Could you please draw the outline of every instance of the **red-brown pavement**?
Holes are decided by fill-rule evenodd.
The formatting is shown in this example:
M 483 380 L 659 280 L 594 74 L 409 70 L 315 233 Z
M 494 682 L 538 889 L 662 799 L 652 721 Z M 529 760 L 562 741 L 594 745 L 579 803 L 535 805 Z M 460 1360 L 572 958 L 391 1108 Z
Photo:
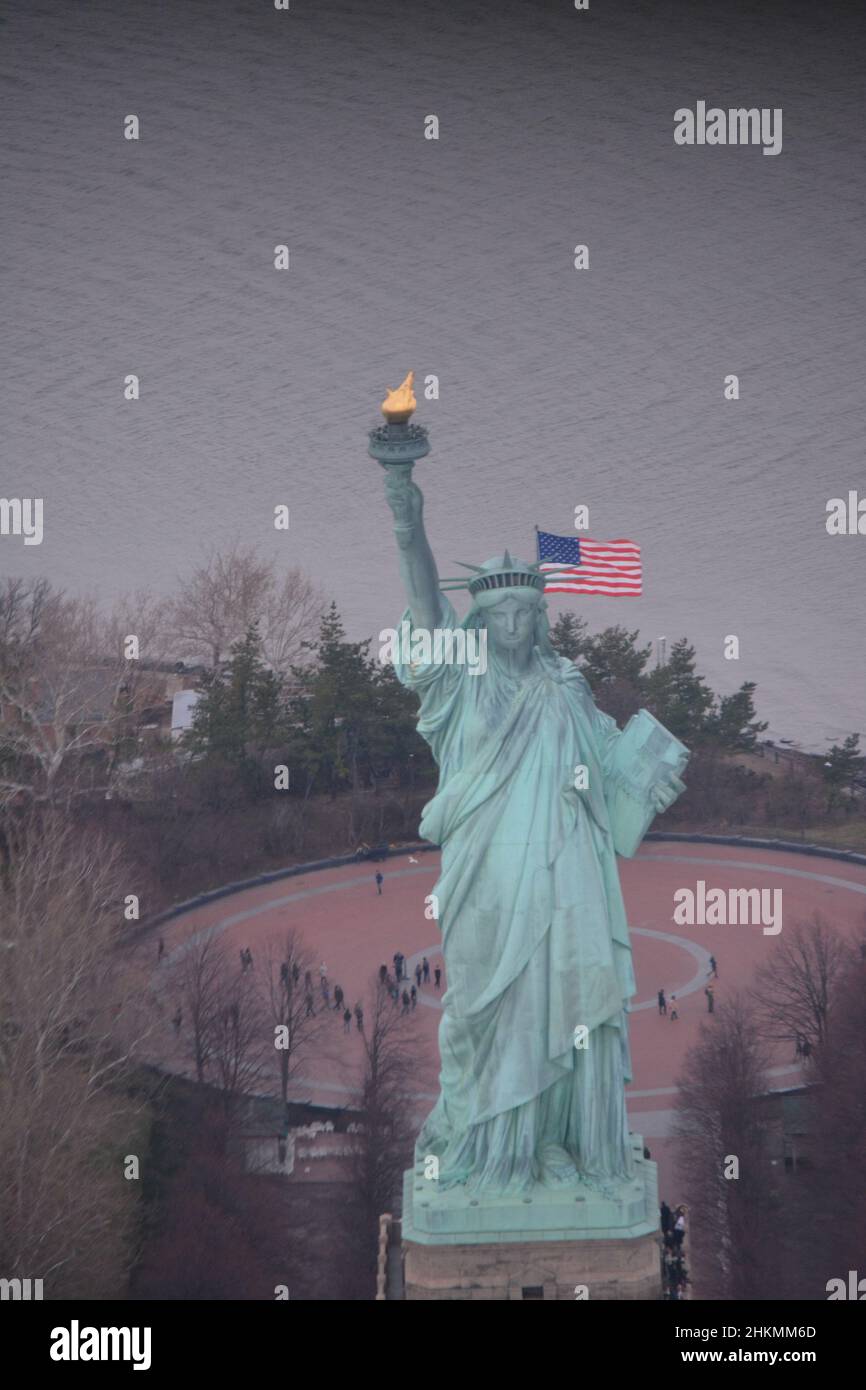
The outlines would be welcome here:
M 634 860 L 619 862 L 632 939 L 637 990 L 629 1020 L 634 1077 L 628 1093 L 631 1127 L 643 1136 L 660 1168 L 660 1193 L 677 1200 L 674 1143 L 669 1139 L 678 1070 L 707 1015 L 706 987 L 711 953 L 717 960 L 719 975 L 713 983 L 718 1008 L 731 988 L 748 985 L 757 966 L 768 959 L 790 925 L 818 911 L 846 934 L 866 923 L 866 868 L 832 859 L 734 846 L 656 842 L 644 846 Z M 247 889 L 189 911 L 158 928 L 143 948 L 155 963 L 157 934 L 164 938 L 167 953 L 151 978 L 163 1017 L 155 1059 L 174 1070 L 190 1073 L 190 1058 L 182 1056 L 169 1019 L 177 1003 L 174 966 L 190 938 L 206 931 L 218 934 L 240 970 L 239 951 L 248 946 L 260 967 L 270 942 L 276 947 L 287 928 L 298 928 L 311 955 L 317 1011 L 324 1009 L 319 988 L 319 964 L 324 960 L 330 985 L 341 984 L 350 1007 L 367 1000 L 381 962 L 393 971 L 393 953 L 403 951 L 412 984 L 415 964 L 426 954 L 432 967 L 430 983 L 422 986 L 411 1022 L 419 1037 L 419 1089 L 416 1097 L 419 1123 L 435 1098 L 441 993 L 433 987 L 433 968 L 442 964 L 437 923 L 425 917 L 425 897 L 432 892 L 440 864 L 437 852 L 406 852 L 379 865 L 366 863 L 306 874 Z M 761 925 L 682 926 L 673 922 L 675 889 L 694 886 L 702 878 L 709 888 L 781 888 L 784 924 L 780 935 L 765 935 Z M 354 1025 L 348 1036 L 334 1010 L 293 1088 L 292 1095 L 334 1107 L 356 1100 L 362 1043 Z M 772 1082 L 780 1087 L 796 1084 L 800 1073 L 791 1056 L 781 1055 Z M 658 1015 L 657 989 L 677 999 L 678 1021 Z M 374 883 L 377 867 L 385 878 L 380 896 Z

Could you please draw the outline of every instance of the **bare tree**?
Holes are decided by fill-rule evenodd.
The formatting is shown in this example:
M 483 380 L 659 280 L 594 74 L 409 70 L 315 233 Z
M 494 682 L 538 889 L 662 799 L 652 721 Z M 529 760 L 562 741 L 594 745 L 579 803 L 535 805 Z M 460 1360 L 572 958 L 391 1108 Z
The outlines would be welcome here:
M 31 582 L 10 577 L 0 588 L 0 716 L 2 720 L 2 765 L 0 769 L 0 802 L 58 802 L 80 791 L 107 790 L 123 750 L 135 736 L 138 712 L 156 697 L 159 684 L 151 666 L 158 654 L 159 603 L 142 593 L 122 603 L 106 617 L 93 599 L 71 598 L 42 581 Z M 126 637 L 137 637 L 139 656 L 130 658 Z M 90 767 L 90 778 L 83 776 L 86 765 Z
M 304 977 L 311 965 L 312 955 L 305 947 L 301 933 L 291 928 L 286 934 L 280 949 L 269 948 L 264 963 L 264 986 L 270 1018 L 273 1023 L 280 1078 L 280 1092 L 283 1103 L 287 1102 L 290 1083 L 309 1054 L 313 1044 L 322 1032 L 322 1014 L 311 1014 L 307 1009 Z
M 866 961 L 856 951 L 847 974 L 832 991 L 825 1041 L 815 1058 L 809 1085 L 797 1096 L 798 1161 L 793 1171 L 781 1175 L 783 1271 L 775 1295 L 787 1299 L 826 1299 L 832 1278 L 848 1283 L 848 1270 L 860 1268 L 866 1232 L 866 1187 L 862 1178 L 866 1161 L 866 1091 L 862 1082 L 866 1067 Z
M 753 996 L 762 1028 L 770 1040 L 795 1042 L 804 1038 L 814 1054 L 826 1044 L 828 1019 L 834 995 L 851 964 L 851 949 L 841 932 L 817 912 L 810 919 L 799 921 L 776 942 L 771 958 L 756 972 Z
M 182 949 L 175 976 L 175 988 L 181 1001 L 180 1026 L 187 1040 L 194 1063 L 198 1082 L 214 1084 L 221 1092 L 225 1117 L 231 1123 L 236 1118 L 239 1099 L 257 1088 L 264 1071 L 266 1028 L 261 996 L 253 974 L 230 961 L 217 937 L 207 932 L 194 936 Z
M 181 1000 L 182 1020 L 185 1014 L 186 1026 L 185 1033 L 189 1041 L 198 1083 L 204 1083 L 216 1045 L 218 1016 L 222 1001 L 223 983 L 226 973 L 225 955 L 215 935 L 205 933 L 194 937 L 181 948 L 181 957 L 176 968 L 176 987 Z
M 847 1278 L 848 1269 L 863 1269 L 863 1252 L 866 1239 L 866 1187 L 863 1176 L 866 1165 L 866 1088 L 863 1081 L 866 1070 L 866 961 L 856 954 L 847 977 L 833 992 L 827 1040 L 816 1061 L 816 1086 L 810 1091 L 811 1111 L 808 1163 L 804 1173 L 804 1220 L 800 1223 L 801 1247 L 801 1284 L 794 1296 L 825 1299 L 828 1279 Z
M 214 1079 L 221 1092 L 225 1115 L 229 1122 L 235 1121 L 243 1098 L 256 1090 L 262 1078 L 265 1038 L 265 1024 L 260 999 L 253 976 L 244 971 L 229 974 L 223 971 L 216 1009 L 211 1024 L 212 1045 L 211 1056 Z
M 353 1160 L 355 1189 L 360 1221 L 359 1237 L 365 1260 L 371 1268 L 375 1265 L 378 1217 L 398 1199 L 403 1170 L 412 1165 L 415 1124 L 413 1095 L 422 1080 L 420 1068 L 420 1049 L 410 1016 L 404 1016 L 394 1004 L 385 985 L 377 978 L 371 985 L 363 1026 L 364 1056 L 361 1089 L 362 1130 L 358 1137 Z
M 77 836 L 54 815 L 17 825 L 11 838 L 9 862 L 0 882 L 0 1138 L 0 1239 L 5 1275 L 43 1278 L 47 1297 L 117 1297 L 123 1294 L 130 1260 L 136 1184 L 124 1181 L 125 1155 L 140 1153 L 141 1125 L 138 1106 L 128 1097 L 130 1069 L 146 1032 L 127 955 L 118 949 L 123 929 L 123 896 L 129 883 L 116 851 L 100 839 Z
M 686 1200 L 690 1208 L 690 1248 L 698 1269 L 701 1296 L 716 1298 L 757 1299 L 773 1296 L 774 1260 L 778 1251 L 771 1234 L 773 1206 L 771 1169 L 766 1151 L 766 1133 L 754 1098 L 766 1091 L 770 1055 L 755 1017 L 742 996 L 735 995 L 702 1027 L 698 1044 L 689 1051 L 680 1079 L 675 1128 L 679 1149 L 679 1169 L 684 1178 Z
M 179 581 L 179 592 L 167 607 L 166 630 L 180 656 L 195 656 L 206 660 L 214 670 L 225 660 L 232 644 L 241 639 L 252 625 L 258 624 L 265 660 L 276 670 L 285 672 L 300 655 L 302 643 L 313 637 L 325 598 L 297 567 L 281 572 L 274 561 L 260 558 L 254 547 L 235 546 L 225 551 L 212 550 L 187 579 Z

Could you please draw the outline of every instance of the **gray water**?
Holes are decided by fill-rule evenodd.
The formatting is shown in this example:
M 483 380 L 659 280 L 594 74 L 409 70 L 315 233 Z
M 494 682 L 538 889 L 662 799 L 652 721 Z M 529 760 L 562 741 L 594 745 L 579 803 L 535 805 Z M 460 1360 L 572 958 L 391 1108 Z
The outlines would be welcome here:
M 827 536 L 826 501 L 866 485 L 863 457 L 863 41 L 845 7 L 593 3 L 583 15 L 564 3 L 294 0 L 287 15 L 264 0 L 62 4 L 19 0 L 0 29 L 4 136 L 4 495 L 45 498 L 44 544 L 0 539 L 2 573 L 42 574 L 72 590 L 115 594 L 146 586 L 165 593 L 205 546 L 241 541 L 302 567 L 335 597 L 353 637 L 379 633 L 402 608 L 380 469 L 365 453 L 380 399 L 409 369 L 440 376 L 441 399 L 418 404 L 434 450 L 415 470 L 442 573 L 502 551 L 533 555 L 533 526 L 571 534 L 575 504 L 588 503 L 593 538 L 630 537 L 643 545 L 646 593 L 640 600 L 551 599 L 552 612 L 577 608 L 595 628 L 623 621 L 649 638 L 689 636 L 711 685 L 724 692 L 751 678 L 772 732 L 814 746 L 866 725 L 866 536 Z M 676 148 L 672 113 L 701 99 L 717 105 L 783 107 L 784 151 L 773 159 L 756 148 Z M 142 400 L 123 402 L 125 373 L 141 375 Z M 291 506 L 289 535 L 272 529 L 276 504 Z M 122 139 L 124 115 L 141 117 L 140 142 Z M 741 400 L 723 400 L 723 377 L 740 374 Z M 290 245 L 291 270 L 273 270 L 273 247 Z M 575 244 L 590 245 L 590 270 L 572 269 Z M 741 638 L 739 663 L 721 657 L 726 634 Z M 423 139 L 424 116 L 441 119 L 439 142 Z

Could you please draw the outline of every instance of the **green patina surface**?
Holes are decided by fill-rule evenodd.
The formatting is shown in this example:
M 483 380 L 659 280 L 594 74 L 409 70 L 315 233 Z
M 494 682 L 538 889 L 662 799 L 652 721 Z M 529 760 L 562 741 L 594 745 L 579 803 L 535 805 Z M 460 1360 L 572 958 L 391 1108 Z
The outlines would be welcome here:
M 635 989 L 630 942 L 615 856 L 634 853 L 653 815 L 681 792 L 686 751 L 646 714 L 625 732 L 598 709 L 583 675 L 550 647 L 542 578 L 535 565 L 506 555 L 469 569 L 470 612 L 461 623 L 444 592 L 423 526 L 423 497 L 410 475 L 418 440 L 408 440 L 403 462 L 390 425 L 385 477 L 408 602 L 403 618 L 410 630 L 477 629 L 487 643 L 484 672 L 453 662 L 413 659 L 418 646 L 395 663 L 398 676 L 420 697 L 419 731 L 428 741 L 439 767 L 438 792 L 424 810 L 420 834 L 441 846 L 443 865 L 435 888 L 448 982 L 440 1031 L 441 1094 L 418 1139 L 415 1172 L 406 1175 L 404 1233 L 409 1239 L 447 1243 L 642 1235 L 656 1227 L 656 1170 L 628 1130 L 624 1088 L 631 1076 L 626 1007 Z

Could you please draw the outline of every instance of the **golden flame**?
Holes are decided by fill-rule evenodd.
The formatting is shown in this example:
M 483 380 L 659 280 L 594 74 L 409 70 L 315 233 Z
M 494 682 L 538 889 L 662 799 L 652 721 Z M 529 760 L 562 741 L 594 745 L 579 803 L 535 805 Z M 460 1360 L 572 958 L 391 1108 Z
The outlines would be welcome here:
M 417 402 L 413 392 L 414 372 L 410 371 L 399 387 L 395 389 L 388 388 L 387 396 L 381 407 L 382 413 L 390 424 L 407 421 L 415 409 Z

